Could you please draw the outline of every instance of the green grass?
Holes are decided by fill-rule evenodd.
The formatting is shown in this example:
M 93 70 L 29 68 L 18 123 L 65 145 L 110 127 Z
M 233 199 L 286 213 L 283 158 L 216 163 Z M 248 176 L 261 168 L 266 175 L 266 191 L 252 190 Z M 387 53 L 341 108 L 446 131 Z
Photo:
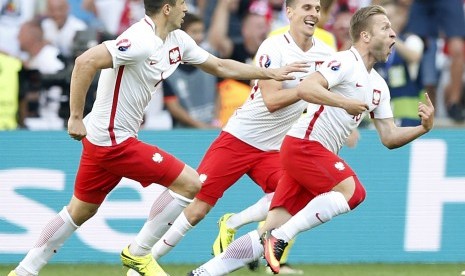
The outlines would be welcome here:
M 297 265 L 293 266 L 305 270 L 304 275 L 319 276 L 459 276 L 462 270 L 465 270 L 465 264 L 346 264 L 342 265 L 338 264 L 332 264 L 330 265 Z M 81 265 L 53 264 L 45 267 L 41 272 L 40 276 L 89 276 L 126 275 L 126 270 L 118 265 L 110 265 L 106 264 L 102 265 L 90 264 Z M 164 265 L 165 270 L 173 276 L 185 276 L 187 272 L 195 268 L 195 265 Z M 268 275 L 262 267 L 259 272 L 251 272 L 246 269 L 239 270 L 231 274 L 235 276 L 259 276 Z M 0 276 L 7 275 L 14 265 L 7 266 L 2 264 L 0 267 Z

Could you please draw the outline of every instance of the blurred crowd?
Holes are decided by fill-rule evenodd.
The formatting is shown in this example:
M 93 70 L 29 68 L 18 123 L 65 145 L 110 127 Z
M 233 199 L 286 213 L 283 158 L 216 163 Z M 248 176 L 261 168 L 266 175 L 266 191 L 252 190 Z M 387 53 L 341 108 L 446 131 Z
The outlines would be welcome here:
M 54 130 L 65 129 L 69 111 L 69 86 L 75 58 L 88 48 L 108 39 L 114 39 L 129 26 L 144 17 L 144 0 L 0 0 L 0 130 L 28 129 L 33 130 Z M 417 105 L 422 99 L 423 91 L 427 91 L 435 103 L 438 123 L 448 126 L 464 126 L 465 116 L 464 75 L 465 51 L 464 43 L 465 33 L 465 0 L 320 0 L 322 8 L 316 36 L 337 50 L 344 50 L 350 47 L 349 24 L 351 16 L 358 8 L 371 4 L 380 4 L 386 8 L 394 29 L 398 36 L 395 48 L 386 64 L 378 64 L 377 69 L 390 86 L 394 113 L 397 123 L 404 126 L 418 124 Z M 285 0 L 187 0 L 189 8 L 182 27 L 199 45 L 221 57 L 251 63 L 259 46 L 268 36 L 287 31 Z M 231 79 L 219 79 L 189 65 L 182 64 L 155 95 L 146 112 L 144 129 L 197 128 L 220 128 L 250 94 L 250 83 Z M 96 80 L 88 94 L 85 113 L 90 112 L 95 96 Z

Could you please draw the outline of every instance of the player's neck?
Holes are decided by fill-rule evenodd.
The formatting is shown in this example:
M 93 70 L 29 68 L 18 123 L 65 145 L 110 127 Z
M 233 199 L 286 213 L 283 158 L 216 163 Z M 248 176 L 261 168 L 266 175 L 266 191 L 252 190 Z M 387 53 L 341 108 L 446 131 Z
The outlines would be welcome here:
M 155 25 L 155 34 L 159 37 L 164 41 L 168 35 L 169 32 L 166 21 L 162 18 L 157 16 L 155 16 L 151 18 Z
M 353 46 L 358 52 L 362 58 L 364 64 L 368 72 L 370 72 L 376 62 L 375 58 L 374 57 L 370 52 L 369 49 L 358 44 L 353 45 Z
M 296 44 L 302 51 L 307 52 L 313 45 L 313 36 L 308 36 L 304 34 L 298 32 L 291 29 L 290 29 L 289 33 Z

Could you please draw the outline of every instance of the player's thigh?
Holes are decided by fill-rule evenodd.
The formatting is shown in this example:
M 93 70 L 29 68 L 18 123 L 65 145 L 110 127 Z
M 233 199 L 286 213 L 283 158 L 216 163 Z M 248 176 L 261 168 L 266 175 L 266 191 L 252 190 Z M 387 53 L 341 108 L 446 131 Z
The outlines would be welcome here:
M 184 163 L 169 153 L 156 146 L 148 144 L 134 138 L 130 138 L 125 141 L 112 150 L 111 158 L 107 159 L 103 158 L 104 167 L 109 171 L 115 174 L 135 180 L 141 183 L 144 187 L 149 185 L 155 183 L 168 187 L 177 179 L 185 167 Z
M 248 174 L 251 179 L 260 186 L 265 193 L 270 193 L 275 191 L 280 178 L 282 177 L 283 173 L 279 152 L 262 152 L 258 162 L 256 162 Z
M 201 190 L 196 197 L 214 206 L 219 198 L 221 198 L 225 191 L 237 182 L 242 176 L 248 172 L 257 158 L 256 154 L 260 151 L 245 143 L 225 132 L 222 132 L 219 137 L 215 140 L 207 151 L 197 170 L 200 176 L 200 180 L 202 184 Z
M 349 177 L 355 175 L 353 171 L 345 161 L 337 155 L 328 150 L 318 142 L 290 137 L 284 140 L 281 151 L 281 155 L 283 167 L 290 176 L 306 189 L 315 195 L 330 191 L 338 184 Z
M 311 199 L 313 199 L 314 195 L 304 187 L 297 182 L 294 178 L 285 171 L 284 172 L 279 182 L 275 192 L 270 206 L 270 210 L 278 209 L 276 208 L 281 207 L 286 209 L 289 214 L 294 215 L 299 211 L 306 206 Z
M 74 190 L 74 196 L 81 201 L 94 204 L 101 204 L 109 192 L 119 183 L 122 178 L 121 176 L 111 173 L 100 165 L 99 161 L 94 158 L 92 153 L 98 152 L 98 147 L 91 144 L 84 138 L 83 143 L 84 147 L 75 181 Z

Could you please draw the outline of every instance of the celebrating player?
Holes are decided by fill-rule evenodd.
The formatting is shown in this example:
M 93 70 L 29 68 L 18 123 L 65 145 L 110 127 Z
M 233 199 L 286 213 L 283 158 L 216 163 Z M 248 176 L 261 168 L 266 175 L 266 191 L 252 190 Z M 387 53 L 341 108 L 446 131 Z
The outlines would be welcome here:
M 298 96 L 310 103 L 306 114 L 297 121 L 285 137 L 281 149 L 281 157 L 284 173 L 275 192 L 265 224 L 261 229 L 252 231 L 236 240 L 222 253 L 190 273 L 190 275 L 223 275 L 235 270 L 258 258 L 263 254 L 273 273 L 279 273 L 281 255 L 288 242 L 299 233 L 311 229 L 328 221 L 357 207 L 365 199 L 365 190 L 354 172 L 337 154 L 352 130 L 357 127 L 367 112 L 371 115 L 382 142 L 387 148 L 392 149 L 403 146 L 431 130 L 433 126 L 434 108 L 426 93 L 426 103 L 419 103 L 418 114 L 421 119 L 421 125 L 414 127 L 397 127 L 394 122 L 389 102 L 391 97 L 386 83 L 373 68 L 374 63 L 386 61 L 395 42 L 396 34 L 392 29 L 383 7 L 374 5 L 359 9 L 351 19 L 350 30 L 353 46 L 349 50 L 337 53 L 329 59 L 314 73 L 300 83 L 296 89 Z
M 150 250 L 154 244 L 168 229 L 168 223 L 176 218 L 199 190 L 201 184 L 196 171 L 160 148 L 142 142 L 137 139 L 137 134 L 142 122 L 145 108 L 161 82 L 172 74 L 181 61 L 195 65 L 208 72 L 223 78 L 293 80 L 292 72 L 306 72 L 306 63 L 293 64 L 280 68 L 264 68 L 215 57 L 201 48 L 184 32 L 179 30 L 188 6 L 184 0 L 145 0 L 146 16 L 123 33 L 115 40 L 105 42 L 88 50 L 76 59 L 76 63 L 72 73 L 70 101 L 70 116 L 68 124 L 68 133 L 74 139 L 83 141 L 83 151 L 71 201 L 45 227 L 38 241 L 16 268 L 8 275 L 37 275 L 70 235 L 95 214 L 109 192 L 125 177 L 139 181 L 144 187 L 153 183 L 158 183 L 169 188 L 156 199 L 147 221 L 135 239 L 121 254 L 123 264 L 146 276 L 166 274 L 151 257 Z M 103 69 L 100 76 L 96 99 L 91 113 L 83 119 L 83 110 L 87 91 L 94 76 L 99 69 Z

